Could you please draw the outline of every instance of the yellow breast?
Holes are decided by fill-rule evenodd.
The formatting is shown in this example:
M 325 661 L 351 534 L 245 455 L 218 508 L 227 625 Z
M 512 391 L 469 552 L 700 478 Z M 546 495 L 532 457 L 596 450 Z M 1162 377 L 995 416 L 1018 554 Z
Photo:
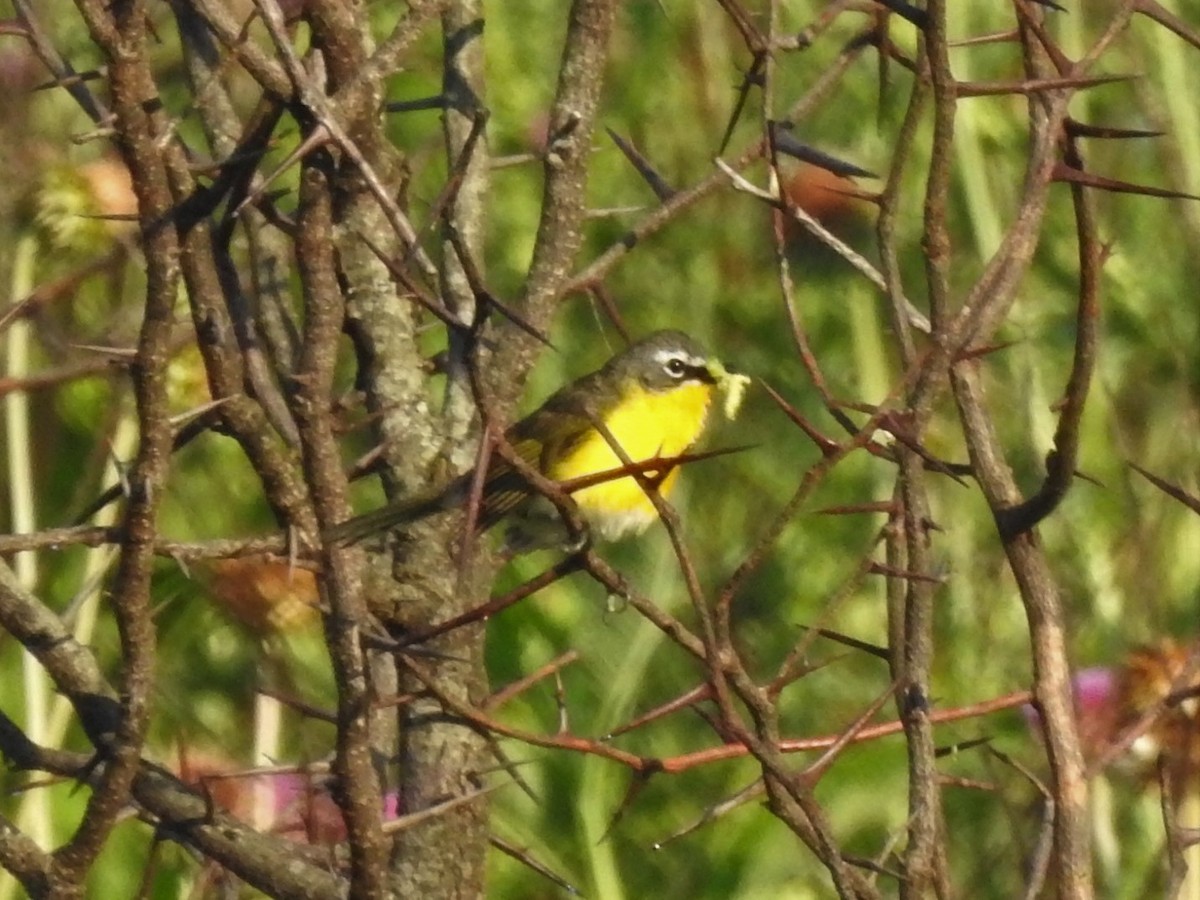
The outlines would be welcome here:
M 711 385 L 689 384 L 666 392 L 654 393 L 637 386 L 621 404 L 608 415 L 606 424 L 613 437 L 632 461 L 641 462 L 682 454 L 699 438 L 704 428 L 712 392 Z M 655 519 L 656 511 L 640 485 L 631 476 L 612 480 L 577 491 L 572 495 L 592 526 L 606 539 L 614 539 L 627 532 L 643 529 Z M 604 436 L 593 430 L 548 466 L 547 476 L 562 481 L 620 468 L 623 463 Z M 674 486 L 678 473 L 678 467 L 663 479 L 659 486 L 660 493 L 666 496 Z

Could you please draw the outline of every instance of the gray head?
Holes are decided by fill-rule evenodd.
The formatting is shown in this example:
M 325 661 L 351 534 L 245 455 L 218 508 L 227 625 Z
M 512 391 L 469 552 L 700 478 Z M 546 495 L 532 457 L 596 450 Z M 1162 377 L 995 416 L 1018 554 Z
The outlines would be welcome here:
M 623 378 L 636 378 L 648 390 L 665 391 L 687 383 L 713 384 L 716 380 L 709 367 L 710 357 L 696 341 L 684 333 L 676 330 L 664 330 L 654 332 L 631 345 L 611 360 L 608 366 Z

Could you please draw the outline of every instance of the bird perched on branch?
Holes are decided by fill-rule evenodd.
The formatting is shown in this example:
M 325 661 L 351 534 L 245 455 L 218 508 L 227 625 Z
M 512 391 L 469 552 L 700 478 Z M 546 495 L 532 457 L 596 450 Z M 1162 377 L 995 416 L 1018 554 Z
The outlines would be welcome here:
M 549 480 L 564 484 L 611 472 L 612 476 L 571 490 L 571 495 L 592 532 L 607 541 L 642 531 L 656 518 L 655 506 L 627 464 L 632 463 L 664 497 L 671 491 L 678 477 L 678 466 L 655 467 L 642 465 L 683 455 L 702 435 L 715 391 L 726 394 L 726 415 L 734 416 L 748 377 L 728 372 L 720 362 L 708 356 L 696 341 L 678 330 L 657 331 L 612 357 L 603 367 L 568 384 L 508 430 L 506 438 L 517 455 Z M 515 553 L 564 543 L 565 531 L 557 509 L 510 463 L 493 453 L 483 482 L 478 523 L 480 531 L 507 520 L 506 550 Z M 428 494 L 399 500 L 334 526 L 324 535 L 328 541 L 346 543 L 464 504 L 470 494 L 474 473 L 468 472 Z

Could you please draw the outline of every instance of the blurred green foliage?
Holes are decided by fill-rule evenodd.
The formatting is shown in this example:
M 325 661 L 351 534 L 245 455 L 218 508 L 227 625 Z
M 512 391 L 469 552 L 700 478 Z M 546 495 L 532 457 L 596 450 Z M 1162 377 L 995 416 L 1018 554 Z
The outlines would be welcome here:
M 1113 664 L 1136 643 L 1195 633 L 1200 588 L 1200 519 L 1132 473 L 1130 460 L 1196 493 L 1200 438 L 1200 305 L 1194 297 L 1200 246 L 1200 205 L 1097 193 L 1102 233 L 1112 252 L 1104 271 L 1103 348 L 1086 415 L 1081 480 L 1041 532 L 1068 608 L 1076 664 Z M 537 800 L 509 787 L 494 798 L 494 830 L 595 898 L 810 898 L 830 895 L 824 870 L 757 798 L 699 831 L 654 847 L 756 778 L 757 767 L 742 760 L 654 778 L 625 805 L 631 775 L 605 760 L 508 745 Z M 722 189 L 636 248 L 604 282 L 632 331 L 682 326 L 732 365 L 766 381 L 827 433 L 836 436 L 793 346 L 777 281 L 768 213 L 757 199 Z M 316 636 L 300 636 L 270 648 L 214 605 L 195 573 L 164 561 L 158 581 L 160 664 L 153 752 L 170 765 L 184 752 L 220 752 L 232 766 L 247 764 L 255 688 L 266 682 L 321 707 L 333 706 L 332 679 Z M 672 186 L 686 187 L 708 176 L 750 56 L 716 5 L 641 0 L 623 6 L 600 123 L 633 142 Z M 571 730 L 595 737 L 697 685 L 701 671 L 632 610 L 610 609 L 601 589 L 577 577 L 541 592 L 491 622 L 487 658 L 494 686 L 511 682 L 573 647 L 583 657 L 561 676 Z M 838 465 L 734 603 L 742 650 L 766 678 L 813 622 L 879 645 L 887 643 L 882 579 L 870 578 L 825 615 L 827 605 L 876 545 L 881 515 L 825 516 L 820 509 L 889 498 L 892 465 L 861 453 Z M 940 573 L 934 705 L 945 709 L 1025 688 L 1031 679 L 1025 618 L 986 507 L 973 484 L 933 478 L 934 551 Z M 1037 485 L 1073 351 L 1077 244 L 1067 188 L 1055 186 L 1036 260 L 999 339 L 1012 345 L 986 358 L 987 389 L 1011 461 L 1027 490 Z M 1087 143 L 1089 166 L 1112 177 L 1200 193 L 1200 73 L 1195 50 L 1161 28 L 1139 20 L 1100 63 L 1100 73 L 1140 72 L 1141 79 L 1079 93 L 1071 114 L 1082 122 L 1167 131 L 1159 140 Z M 753 449 L 689 468 L 677 499 L 703 587 L 714 592 L 737 566 L 819 454 L 761 391 L 753 391 L 736 423 L 718 422 L 709 445 L 751 444 Z M 901 375 L 879 294 L 837 258 L 799 241 L 792 259 L 799 313 L 834 397 L 866 404 L 884 401 Z M 954 880 L 965 896 L 1016 897 L 1039 832 L 1035 789 L 1015 771 L 976 749 L 945 759 L 945 774 L 996 788 L 948 785 L 944 795 Z M 1025 100 L 992 96 L 959 103 L 953 188 L 954 291 L 961 298 L 1000 240 L 1020 194 L 1027 137 Z M 6 178 L 0 184 L 4 247 L 33 232 L 31 187 L 96 158 L 103 145 L 68 140 L 92 127 L 62 91 L 28 93 L 43 77 L 15 38 L 0 44 Z M 34 437 L 39 522 L 68 523 L 100 489 L 107 442 L 128 405 L 127 381 L 100 368 L 95 376 L 38 389 Z M 490 5 L 487 24 L 489 148 L 496 157 L 531 151 L 542 141 L 564 26 L 563 3 L 513 0 Z M 253 533 L 272 527 L 251 469 L 230 440 L 211 434 L 177 455 L 161 520 L 164 533 L 184 540 Z M 815 791 L 847 852 L 872 859 L 903 840 L 907 792 L 903 741 L 896 736 L 844 751 Z M 878 173 L 886 173 L 912 77 L 894 64 L 881 85 L 874 53 L 864 52 L 827 100 L 796 128 L 801 139 Z M 1164 870 L 1156 798 L 1138 779 L 1116 775 L 1102 783 L 1095 816 L 1101 895 L 1129 899 L 1154 893 Z M 90 278 L 72 297 L 37 312 L 36 372 L 87 359 L 75 345 L 130 346 L 139 316 L 138 266 L 132 263 L 115 278 Z M 837 733 L 889 685 L 883 661 L 819 641 L 808 656 L 814 671 L 783 694 L 782 730 L 793 737 Z M 529 260 L 541 194 L 538 165 L 499 168 L 493 175 L 486 273 L 499 297 L 515 295 Z M 529 389 L 528 405 L 607 358 L 620 339 L 586 296 L 569 297 Z M 613 143 L 598 132 L 588 194 L 596 209 L 640 208 L 593 219 L 580 265 L 614 243 L 656 201 Z M 422 223 L 446 173 L 438 112 L 394 116 L 390 134 L 409 157 L 411 218 Z M 687 622 L 693 620 L 669 545 L 658 529 L 605 551 L 636 585 Z M 808 50 L 777 59 L 776 116 L 812 85 L 867 21 L 848 12 Z M 91 896 L 133 896 L 149 852 L 151 829 L 129 821 L 105 853 Z M 1022 718 L 1012 711 L 939 729 L 943 745 L 980 737 L 1042 774 L 1046 762 Z M 616 739 L 619 747 L 666 757 L 714 745 L 716 738 L 700 717 L 683 712 Z M 925 126 L 905 186 L 900 235 L 906 291 L 919 303 L 924 293 L 920 250 Z M 164 100 L 190 135 L 195 128 L 179 66 L 177 42 L 164 5 L 155 5 Z M 954 71 L 961 80 L 1018 80 L 1022 69 L 1012 44 L 955 48 Z M 432 33 L 391 83 L 391 100 L 436 94 L 441 45 Z M 82 550 L 43 554 L 40 592 L 63 610 L 81 590 Z M 43 14 L 61 51 L 80 70 L 98 62 L 68 2 L 49 0 Z M 560 723 L 553 685 L 542 683 L 506 706 L 504 716 L 518 726 L 552 733 Z M 496 898 L 556 897 L 563 892 L 496 852 L 490 890 Z M 1011 28 L 1007 4 L 952 4 L 952 33 L 963 38 Z M 331 729 L 288 714 L 283 751 L 289 760 L 318 759 L 331 748 Z M 195 862 L 174 848 L 158 851 L 153 896 L 177 896 L 195 876 Z M 941 458 L 965 459 L 953 404 L 943 397 L 926 443 Z M 1072 57 L 1096 37 L 1088 5 L 1048 17 Z M 22 715 L 19 648 L 0 640 L 0 709 Z M 82 810 L 83 792 L 51 787 L 57 838 L 63 839 Z M 862 254 L 876 259 L 870 215 L 860 210 L 841 223 Z M 119 661 L 115 630 L 103 611 L 92 644 L 110 671 Z M 730 142 L 730 156 L 759 137 L 756 91 Z M 498 592 L 538 573 L 551 557 L 538 554 L 501 573 Z M 68 273 L 79 259 L 47 252 L 39 260 L 39 284 Z M 819 10 L 818 4 L 789 4 L 782 28 L 799 31 Z M 896 22 L 892 38 L 911 51 L 912 29 Z M 379 3 L 373 12 L 382 31 L 396 13 Z M 11 815 L 22 795 L 5 792 L 0 809 Z M 1196 22 L 1194 3 L 1166 3 Z M 295 134 L 284 134 L 275 158 L 294 147 Z M 235 81 L 235 93 L 248 105 L 254 92 Z

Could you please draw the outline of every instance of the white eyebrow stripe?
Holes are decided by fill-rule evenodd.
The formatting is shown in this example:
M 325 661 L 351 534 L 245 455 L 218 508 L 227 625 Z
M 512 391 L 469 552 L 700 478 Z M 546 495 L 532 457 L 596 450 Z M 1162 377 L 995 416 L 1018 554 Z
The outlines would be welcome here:
M 662 349 L 655 353 L 654 358 L 658 363 L 663 364 L 673 359 L 679 360 L 692 367 L 701 368 L 707 364 L 705 359 L 696 357 L 685 351 L 674 349 Z

